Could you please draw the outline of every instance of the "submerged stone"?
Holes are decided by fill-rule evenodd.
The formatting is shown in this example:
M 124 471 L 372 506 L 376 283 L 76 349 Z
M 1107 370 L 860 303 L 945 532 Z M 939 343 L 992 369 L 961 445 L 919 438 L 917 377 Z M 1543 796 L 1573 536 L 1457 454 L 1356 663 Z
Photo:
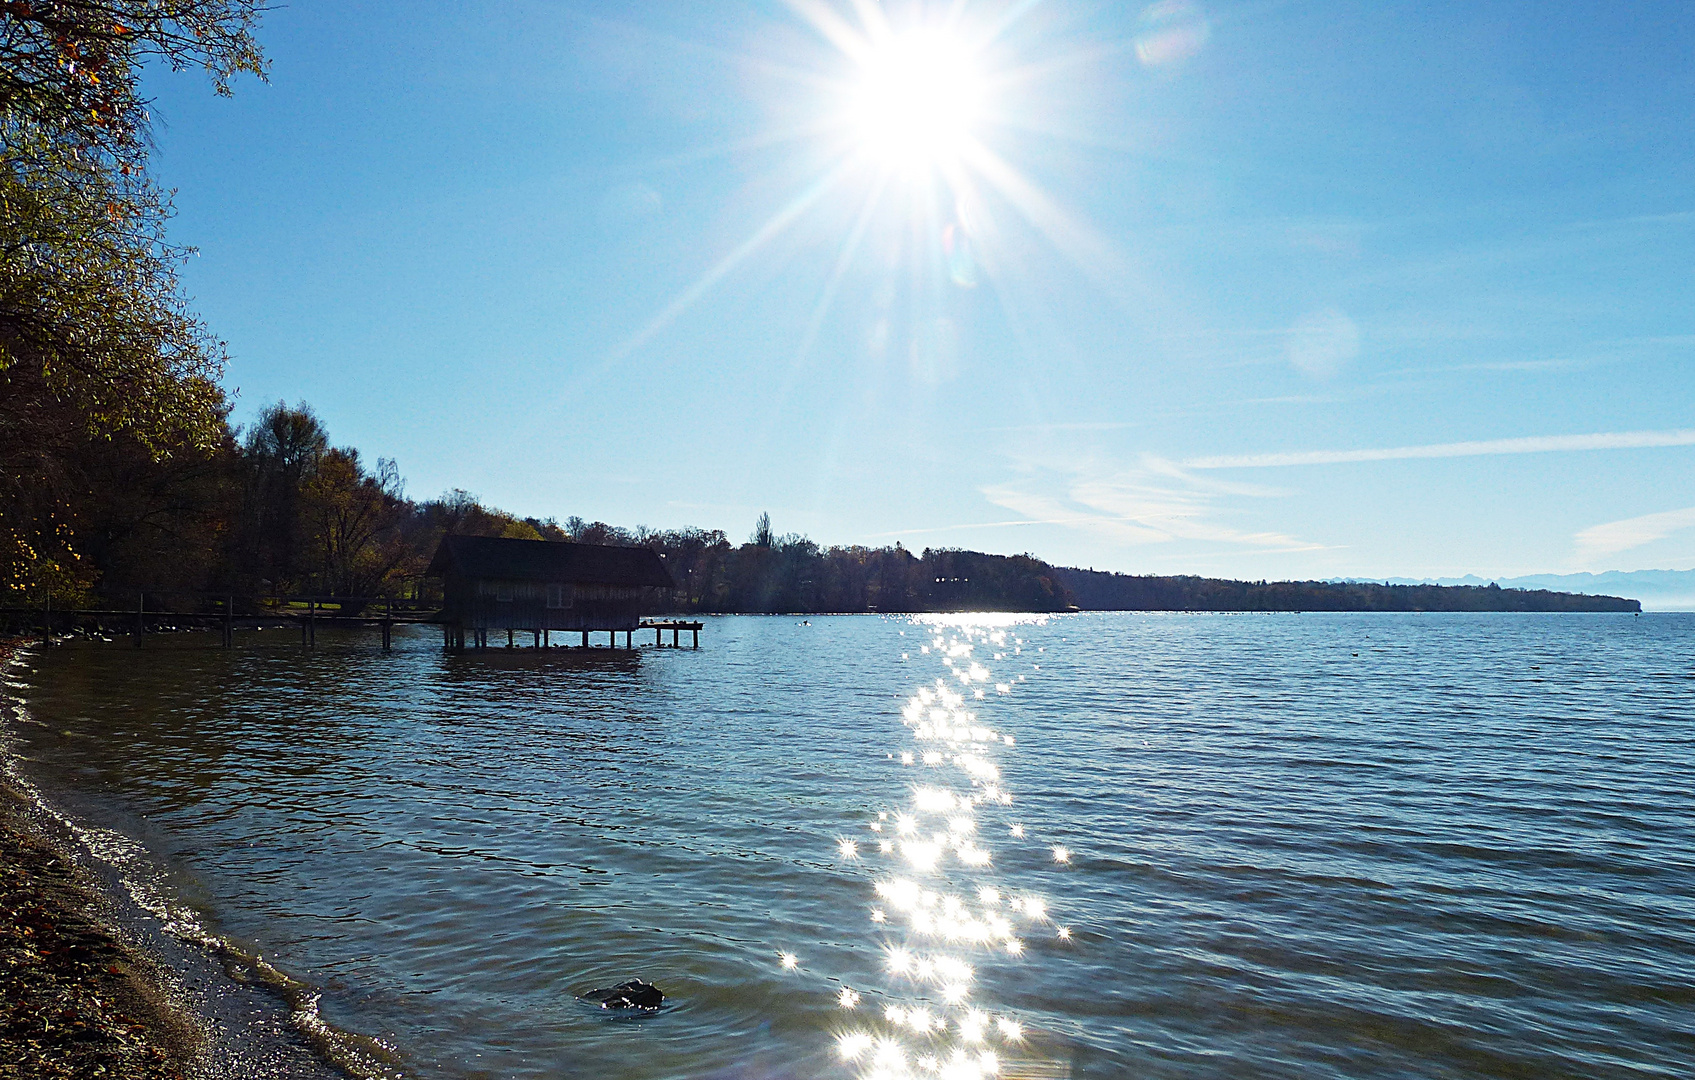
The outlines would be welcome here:
M 624 1009 L 657 1010 L 664 1001 L 664 995 L 656 986 L 639 980 L 630 980 L 605 989 L 594 989 L 582 996 L 586 999 L 597 1001 L 604 1009 Z

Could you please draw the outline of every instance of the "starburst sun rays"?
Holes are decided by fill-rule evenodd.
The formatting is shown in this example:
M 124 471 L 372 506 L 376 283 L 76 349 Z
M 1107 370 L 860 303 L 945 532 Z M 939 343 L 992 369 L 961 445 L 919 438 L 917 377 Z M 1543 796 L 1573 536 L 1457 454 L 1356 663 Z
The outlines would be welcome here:
M 805 100 L 810 117 L 759 140 L 765 144 L 806 144 L 797 158 L 813 165 L 771 213 L 607 359 L 608 367 L 630 357 L 698 304 L 727 278 L 807 221 L 841 223 L 832 260 L 787 376 L 774 395 L 779 408 L 815 344 L 843 280 L 875 239 L 901 251 L 899 258 L 883 260 L 894 278 L 890 290 L 909 294 L 908 307 L 938 306 L 939 291 L 991 282 L 1003 307 L 1012 302 L 1005 289 L 1007 277 L 1027 272 L 1028 257 L 1009 252 L 1005 226 L 1012 218 L 1098 282 L 1119 273 L 1121 261 L 1106 239 L 1070 213 L 1014 164 L 1019 135 L 1034 128 L 1027 112 L 1014 124 L 1007 119 L 1009 99 L 1035 80 L 1052 79 L 1065 70 L 1070 55 L 1048 55 L 1035 62 L 1018 61 L 1020 23 L 1035 4 L 1027 1 L 992 4 L 908 4 L 897 17 L 869 0 L 853 0 L 846 9 L 823 0 L 784 0 L 786 7 L 823 43 L 824 64 L 762 61 L 755 65 Z M 1065 137 L 1058 123 L 1045 135 Z

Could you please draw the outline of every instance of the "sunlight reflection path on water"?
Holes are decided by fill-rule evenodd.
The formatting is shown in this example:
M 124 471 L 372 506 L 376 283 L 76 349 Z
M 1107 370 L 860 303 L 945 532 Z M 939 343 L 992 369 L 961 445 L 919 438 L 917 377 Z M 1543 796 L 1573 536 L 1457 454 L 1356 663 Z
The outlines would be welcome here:
M 844 861 L 879 860 L 867 918 L 880 933 L 886 976 L 881 1014 L 858 1015 L 861 992 L 844 986 L 838 999 L 841 1008 L 857 1014 L 834 1034 L 837 1054 L 866 1080 L 936 1077 L 959 1080 L 1023 1074 L 1028 1048 L 1024 1021 L 997 1008 L 976 985 L 977 967 L 988 958 L 1017 960 L 1025 956 L 1025 938 L 1042 933 L 1069 940 L 1069 928 L 1053 926 L 1045 897 L 1019 888 L 994 870 L 994 837 L 1034 844 L 1013 816 L 1014 795 L 1003 782 L 1001 762 L 1016 746 L 1015 736 L 988 726 L 989 692 L 1005 697 L 1025 675 L 997 683 L 989 663 L 1011 667 L 1024 652 L 1020 624 L 1048 622 L 1045 616 L 967 615 L 915 617 L 916 633 L 928 635 L 918 654 L 938 660 L 945 673 L 916 688 L 900 713 L 914 748 L 899 750 L 900 762 L 918 773 L 903 802 L 871 810 L 866 844 L 846 836 L 838 842 L 838 857 Z M 1050 849 L 1054 862 L 1068 863 L 1071 852 L 1057 844 Z

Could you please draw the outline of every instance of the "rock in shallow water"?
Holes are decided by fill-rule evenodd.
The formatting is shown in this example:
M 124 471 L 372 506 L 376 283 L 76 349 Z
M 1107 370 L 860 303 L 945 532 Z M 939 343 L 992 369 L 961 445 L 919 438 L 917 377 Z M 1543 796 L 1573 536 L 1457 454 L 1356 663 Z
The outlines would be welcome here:
M 606 989 L 594 989 L 582 996 L 586 999 L 597 1001 L 604 1009 L 620 1009 L 657 1010 L 664 1001 L 664 995 L 656 986 L 637 980 L 630 980 Z

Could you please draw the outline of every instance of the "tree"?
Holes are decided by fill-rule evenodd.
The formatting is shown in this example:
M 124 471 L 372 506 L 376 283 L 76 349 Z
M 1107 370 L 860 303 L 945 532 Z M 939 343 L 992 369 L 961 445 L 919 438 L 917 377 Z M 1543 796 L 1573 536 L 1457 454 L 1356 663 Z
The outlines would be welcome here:
M 247 452 L 259 472 L 274 482 L 297 487 L 311 474 L 328 448 L 327 432 L 311 407 L 302 401 L 292 409 L 281 401 L 261 411 L 247 438 Z
M 379 458 L 376 473 L 367 473 L 361 466 L 357 449 L 339 448 L 325 452 L 301 491 L 302 513 L 313 543 L 314 558 L 322 585 L 334 596 L 375 595 L 407 555 L 398 526 L 408 508 L 395 462 Z
M 769 512 L 762 512 L 756 523 L 755 529 L 750 539 L 750 543 L 757 547 L 764 548 L 772 548 L 775 543 Z
M 265 62 L 251 33 L 259 11 L 256 0 L 8 0 L 0 5 L 0 372 L 24 381 L 38 374 L 43 389 L 80 411 L 95 438 L 129 430 L 157 457 L 184 444 L 204 450 L 219 436 L 223 349 L 188 311 L 178 288 L 176 269 L 186 252 L 169 244 L 163 230 L 172 210 L 146 171 L 150 115 L 137 89 L 141 65 L 158 58 L 176 69 L 198 64 L 211 74 L 217 93 L 228 94 L 232 77 L 243 70 L 262 76 Z
M 241 70 L 263 75 L 263 59 L 251 34 L 259 9 L 255 0 L 6 0 L 0 3 L 0 521 L 0 588 L 78 563 L 73 503 L 89 488 L 80 464 L 89 443 L 124 438 L 158 462 L 177 455 L 202 459 L 217 452 L 226 429 L 220 387 L 224 350 L 187 308 L 176 274 L 185 252 L 167 242 L 170 202 L 146 174 L 150 114 L 137 89 L 141 68 L 150 59 L 207 69 L 219 94 Z
M 261 8 L 257 0 L 7 0 L 0 4 L 0 115 L 6 119 L 0 142 L 9 154 L 35 133 L 77 151 L 83 159 L 105 160 L 126 177 L 143 176 L 150 124 L 148 102 L 138 94 L 141 69 L 148 60 L 161 60 L 175 70 L 198 65 L 211 76 L 216 94 L 229 95 L 233 77 L 244 71 L 263 77 L 266 64 L 253 33 Z
M 303 402 L 291 407 L 281 402 L 263 409 L 247 433 L 241 457 L 245 481 L 236 555 L 237 575 L 247 588 L 264 590 L 260 583 L 269 581 L 271 590 L 291 591 L 302 587 L 309 568 L 306 553 L 307 534 L 301 507 L 304 487 L 314 477 L 329 448 L 328 433 L 312 409 Z
M 0 570 L 15 578 L 33 562 L 75 560 L 74 535 L 67 526 L 68 502 L 88 486 L 77 466 L 83 444 L 126 436 L 140 452 L 159 460 L 175 455 L 206 456 L 217 446 L 224 433 L 224 401 L 217 383 L 222 367 L 222 348 L 189 312 L 177 291 L 176 258 L 163 240 L 164 213 L 150 192 L 105 198 L 98 174 L 79 190 L 56 189 L 54 178 L 30 175 L 15 159 L 0 152 L 0 516 L 7 524 L 0 542 Z

